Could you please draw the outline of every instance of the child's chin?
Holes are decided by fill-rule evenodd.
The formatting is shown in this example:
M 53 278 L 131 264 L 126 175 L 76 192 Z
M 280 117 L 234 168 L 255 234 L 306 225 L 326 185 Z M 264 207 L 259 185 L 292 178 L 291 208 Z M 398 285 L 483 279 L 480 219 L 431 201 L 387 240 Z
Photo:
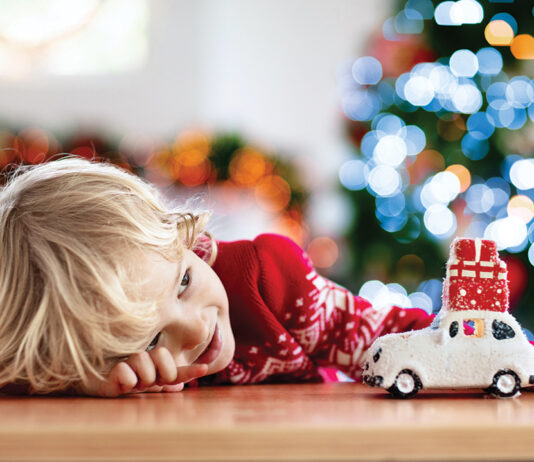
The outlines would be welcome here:
M 225 338 L 225 343 L 221 352 L 218 358 L 214 362 L 210 364 L 208 370 L 207 375 L 212 374 L 219 372 L 228 366 L 232 360 L 235 352 L 235 340 L 233 337 L 229 339 Z

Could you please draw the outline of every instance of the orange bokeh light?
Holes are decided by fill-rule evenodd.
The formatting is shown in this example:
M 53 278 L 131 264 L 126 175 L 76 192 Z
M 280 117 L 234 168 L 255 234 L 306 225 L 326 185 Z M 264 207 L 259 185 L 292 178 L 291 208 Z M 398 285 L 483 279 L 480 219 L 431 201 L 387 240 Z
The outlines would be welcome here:
M 508 46 L 514 37 L 514 32 L 512 28 L 506 21 L 502 20 L 494 20 L 489 23 L 486 27 L 484 33 L 486 39 L 489 44 L 493 46 Z
M 534 37 L 529 34 L 522 34 L 515 37 L 512 41 L 510 45 L 510 49 L 513 55 L 516 59 L 520 59 L 527 60 L 534 59 Z
M 288 213 L 285 213 L 276 220 L 273 224 L 274 232 L 289 237 L 299 245 L 302 246 L 306 233 L 303 224 L 298 220 L 293 217 Z
M 173 145 L 173 149 L 176 153 L 187 150 L 194 149 L 202 151 L 206 153 L 206 156 L 210 152 L 211 146 L 211 141 L 207 134 L 201 131 L 197 130 L 187 130 L 182 132 L 176 137 Z
M 268 165 L 263 155 L 258 151 L 248 147 L 240 149 L 230 163 L 229 168 L 230 177 L 236 184 L 244 186 L 251 186 L 257 184 L 260 179 L 268 172 Z
M 200 149 L 196 149 L 188 149 L 180 152 L 176 157 L 178 162 L 182 165 L 188 167 L 192 167 L 197 166 L 201 164 L 206 160 L 208 153 L 206 150 Z
M 457 176 L 460 182 L 460 192 L 465 192 L 469 187 L 471 183 L 471 175 L 468 169 L 464 166 L 460 164 L 453 164 L 446 168 L 445 172 L 446 171 L 450 172 Z
M 438 119 L 437 126 L 437 130 L 439 135 L 444 139 L 448 141 L 455 141 L 460 139 L 464 134 L 466 130 L 466 126 L 465 121 L 460 115 L 454 113 L 449 120 L 442 119 Z
M 211 169 L 211 164 L 209 160 L 206 160 L 202 163 L 197 165 L 189 166 L 182 165 L 180 169 L 178 178 L 180 182 L 189 187 L 202 185 L 207 181 L 210 175 Z
M 527 196 L 523 195 L 516 195 L 511 198 L 508 203 L 507 208 L 508 215 L 518 217 L 526 223 L 529 223 L 534 217 L 534 204 L 531 199 Z
M 291 191 L 287 182 L 279 176 L 275 175 L 271 175 L 262 179 L 255 188 L 255 196 L 257 201 L 266 211 L 277 212 L 284 209 L 289 203 L 291 196 Z
M 339 248 L 335 241 L 330 238 L 325 236 L 315 238 L 311 241 L 307 249 L 307 252 L 315 267 L 320 268 L 328 268 L 334 265 L 338 258 L 339 254 Z
M 429 175 L 443 170 L 445 166 L 445 161 L 442 155 L 437 151 L 428 149 L 423 151 L 418 155 L 413 163 L 407 166 L 407 168 L 410 178 L 410 184 L 418 184 L 429 176 Z

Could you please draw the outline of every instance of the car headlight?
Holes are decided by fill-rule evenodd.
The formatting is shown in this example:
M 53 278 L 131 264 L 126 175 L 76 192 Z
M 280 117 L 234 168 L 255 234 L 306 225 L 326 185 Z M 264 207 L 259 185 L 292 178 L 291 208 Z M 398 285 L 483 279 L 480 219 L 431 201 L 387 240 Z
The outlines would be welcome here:
M 381 351 L 382 353 L 382 348 L 379 347 L 376 351 L 373 356 L 373 359 L 375 363 L 380 359 Z

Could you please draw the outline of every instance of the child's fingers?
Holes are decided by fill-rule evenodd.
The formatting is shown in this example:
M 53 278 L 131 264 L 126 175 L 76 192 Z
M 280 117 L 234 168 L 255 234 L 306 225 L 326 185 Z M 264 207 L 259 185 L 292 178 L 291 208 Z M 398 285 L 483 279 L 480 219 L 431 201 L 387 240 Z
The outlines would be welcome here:
M 110 372 L 106 380 L 102 381 L 95 379 L 90 380 L 90 384 L 81 390 L 83 393 L 96 396 L 107 397 L 115 397 L 130 392 L 135 386 L 138 380 L 137 376 L 130 366 L 124 362 L 120 362 L 115 365 Z
M 155 384 L 156 378 L 156 367 L 150 355 L 146 352 L 140 352 L 132 355 L 127 359 L 127 363 L 133 370 L 138 377 L 138 381 L 136 387 L 138 389 L 143 389 Z
M 150 351 L 149 354 L 156 368 L 157 374 L 157 383 L 161 385 L 175 382 L 177 378 L 177 368 L 170 352 L 167 348 L 159 347 Z
M 136 374 L 132 368 L 128 364 L 124 362 L 120 362 L 114 366 L 111 372 L 108 382 L 111 386 L 109 388 L 111 392 L 116 393 L 115 395 L 127 393 L 131 391 L 138 383 L 138 378 Z
M 181 382 L 184 383 L 188 382 L 196 378 L 206 375 L 208 368 L 208 364 L 195 364 L 188 366 L 183 366 L 177 367 L 177 377 L 175 381 L 170 385 L 173 385 Z
M 164 347 L 160 347 L 151 351 L 149 354 L 155 365 L 157 370 L 157 385 L 175 385 L 186 382 L 206 374 L 208 366 L 204 364 L 197 364 L 186 366 L 176 366 L 173 358 L 169 350 Z

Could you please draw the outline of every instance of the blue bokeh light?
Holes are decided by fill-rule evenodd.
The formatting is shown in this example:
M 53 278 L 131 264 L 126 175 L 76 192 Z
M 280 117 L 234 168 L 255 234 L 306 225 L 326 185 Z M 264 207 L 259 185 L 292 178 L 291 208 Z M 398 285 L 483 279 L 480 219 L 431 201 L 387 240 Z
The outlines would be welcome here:
M 423 18 L 421 14 L 416 10 L 409 9 L 400 11 L 395 17 L 393 23 L 395 29 L 397 33 L 402 34 L 420 34 L 423 30 Z
M 534 85 L 526 76 L 519 76 L 511 79 L 506 87 L 505 93 L 506 99 L 511 106 L 515 108 L 525 108 L 531 105 L 534 101 Z
M 362 85 L 376 85 L 381 79 L 383 74 L 381 62 L 371 56 L 365 56 L 357 59 L 352 66 L 352 74 L 355 81 Z
M 485 139 L 478 139 L 472 136 L 472 135 L 469 131 L 462 139 L 461 144 L 462 150 L 466 157 L 472 160 L 481 160 L 486 156 L 489 151 L 489 142 Z
M 342 108 L 347 117 L 356 121 L 365 121 L 373 119 L 377 115 L 381 108 L 381 104 L 376 92 L 369 90 L 362 89 L 362 90 L 355 91 L 345 96 L 342 102 Z
M 469 117 L 467 121 L 467 128 L 471 136 L 476 139 L 480 140 L 489 138 L 494 133 L 495 127 L 492 120 L 489 119 L 485 112 L 477 112 Z
M 425 134 L 423 130 L 417 126 L 413 125 L 408 125 L 401 131 L 406 133 L 404 137 L 407 148 L 407 156 L 413 156 L 418 154 L 426 147 L 426 138 Z
M 478 61 L 479 66 L 478 70 L 480 74 L 487 75 L 497 75 L 502 70 L 503 64 L 503 60 L 502 56 L 500 52 L 494 48 L 490 47 L 480 49 L 476 54 L 476 57 Z
M 339 178 L 343 186 L 350 190 L 361 190 L 367 186 L 367 180 L 369 173 L 369 168 L 362 160 L 356 159 L 352 159 L 345 162 L 341 167 L 339 171 Z
M 406 10 L 417 10 L 423 19 L 432 19 L 434 14 L 434 8 L 431 0 L 408 0 L 405 6 Z

